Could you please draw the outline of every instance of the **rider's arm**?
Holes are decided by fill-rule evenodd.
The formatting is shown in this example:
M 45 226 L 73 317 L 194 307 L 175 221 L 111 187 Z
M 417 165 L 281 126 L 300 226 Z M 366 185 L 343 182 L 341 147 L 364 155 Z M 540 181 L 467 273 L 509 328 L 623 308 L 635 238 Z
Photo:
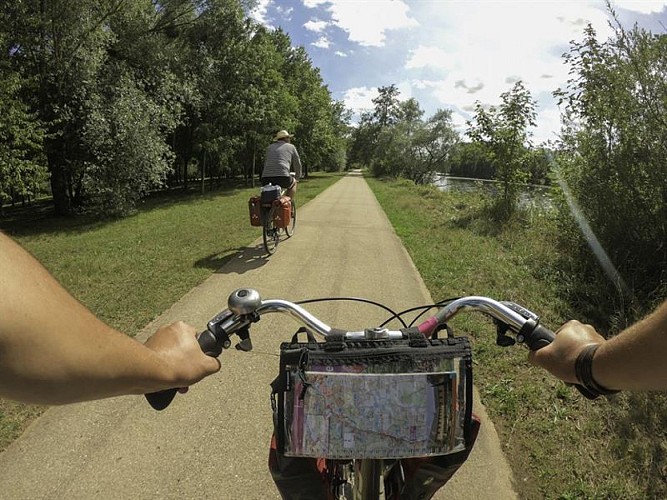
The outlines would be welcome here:
M 604 388 L 619 390 L 667 390 L 667 304 L 666 300 L 655 312 L 625 330 L 618 335 L 606 341 L 589 325 L 585 325 L 577 321 L 569 321 L 559 330 L 553 343 L 538 351 L 529 353 L 530 361 L 546 369 L 559 378 L 567 382 L 577 383 L 575 372 L 575 360 L 586 345 L 600 344 L 593 358 L 592 367 L 592 374 L 595 381 Z
M 220 362 L 203 354 L 196 340 L 194 329 L 180 322 L 160 329 L 144 344 L 133 339 L 106 325 L 66 291 L 37 260 L 7 236 L 0 233 L 0 372 L 0 396 L 27 402 L 50 404 L 60 404 L 125 394 L 141 394 L 171 387 L 185 387 L 218 370 Z
M 302 176 L 302 167 L 299 154 L 295 146 L 293 149 L 293 153 L 292 157 L 291 166 L 294 170 L 296 179 L 300 179 Z

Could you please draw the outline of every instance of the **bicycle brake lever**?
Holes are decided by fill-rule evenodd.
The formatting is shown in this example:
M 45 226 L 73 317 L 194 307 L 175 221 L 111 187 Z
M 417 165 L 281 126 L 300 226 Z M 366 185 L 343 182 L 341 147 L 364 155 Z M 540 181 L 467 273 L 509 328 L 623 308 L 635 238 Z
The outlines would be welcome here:
M 506 333 L 511 329 L 508 325 L 500 321 L 495 320 L 496 326 L 497 327 L 496 344 L 501 347 L 508 347 L 514 345 L 517 341 Z
M 238 331 L 237 334 L 239 336 L 240 340 L 238 344 L 236 344 L 235 348 L 242 351 L 247 352 L 251 351 L 253 347 L 250 337 L 249 327 L 247 326 Z

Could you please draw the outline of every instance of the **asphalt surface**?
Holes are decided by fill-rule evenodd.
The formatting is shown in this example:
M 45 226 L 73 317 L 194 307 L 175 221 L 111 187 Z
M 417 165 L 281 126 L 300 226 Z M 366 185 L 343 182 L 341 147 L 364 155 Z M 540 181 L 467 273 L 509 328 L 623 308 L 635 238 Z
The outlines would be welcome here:
M 141 396 L 131 396 L 50 409 L 0 455 L 0 497 L 4 499 L 262 499 L 280 498 L 267 469 L 268 446 L 272 428 L 268 385 L 278 372 L 278 342 L 288 339 L 298 326 L 290 317 L 276 314 L 267 316 L 252 329 L 253 352 L 245 353 L 232 349 L 222 353 L 222 371 L 191 388 L 187 395 L 178 395 L 169 409 L 155 413 Z M 226 306 L 227 295 L 239 287 L 253 287 L 265 298 L 301 299 L 331 296 L 359 296 L 375 300 L 399 310 L 432 301 L 412 262 L 364 179 L 357 172 L 345 177 L 299 210 L 295 236 L 280 243 L 276 254 L 267 259 L 263 254 L 261 238 L 181 299 L 142 332 L 144 339 L 160 325 L 181 319 L 199 328 Z M 512 486 L 512 476 L 494 428 L 478 401 L 474 411 L 483 418 L 482 430 L 469 460 L 435 498 L 461 499 L 516 499 Z M 335 302 L 306 307 L 329 325 L 354 330 L 374 326 L 386 318 L 386 313 L 375 308 Z

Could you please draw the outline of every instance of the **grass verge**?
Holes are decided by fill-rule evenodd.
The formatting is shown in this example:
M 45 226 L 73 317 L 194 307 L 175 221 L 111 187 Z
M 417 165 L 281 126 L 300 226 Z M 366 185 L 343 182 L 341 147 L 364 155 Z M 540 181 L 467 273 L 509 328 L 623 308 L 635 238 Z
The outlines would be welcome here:
M 528 364 L 525 350 L 517 348 L 505 349 L 495 346 L 495 327 L 481 315 L 459 315 L 451 324 L 458 333 L 471 337 L 474 347 L 476 384 L 498 430 L 503 448 L 513 469 L 516 489 L 521 499 L 598 499 L 663 498 L 667 495 L 665 454 L 667 443 L 665 436 L 667 405 L 663 396 L 624 395 L 614 400 L 589 401 L 545 372 Z M 553 239 L 553 222 L 548 213 L 525 212 L 504 227 L 488 223 L 488 202 L 476 193 L 443 193 L 430 186 L 416 186 L 410 181 L 387 181 L 369 178 L 368 182 L 411 256 L 434 300 L 463 295 L 484 295 L 503 300 L 512 300 L 541 314 L 544 324 L 556 327 L 577 314 L 561 296 L 555 282 L 557 256 Z
M 107 323 L 133 336 L 188 291 L 218 269 L 232 256 L 262 234 L 260 228 L 250 226 L 246 200 L 258 189 L 232 185 L 203 195 L 191 192 L 161 193 L 148 199 L 138 213 L 128 218 L 108 221 L 97 221 L 86 217 L 60 218 L 46 216 L 38 210 L 18 211 L 9 218 L 0 220 L 0 229 L 13 237 L 35 256 L 72 294 Z M 19 435 L 31 421 L 42 412 L 43 408 L 0 400 L 0 450 L 4 448 Z M 339 179 L 343 174 L 314 173 L 300 182 L 296 200 L 300 207 Z

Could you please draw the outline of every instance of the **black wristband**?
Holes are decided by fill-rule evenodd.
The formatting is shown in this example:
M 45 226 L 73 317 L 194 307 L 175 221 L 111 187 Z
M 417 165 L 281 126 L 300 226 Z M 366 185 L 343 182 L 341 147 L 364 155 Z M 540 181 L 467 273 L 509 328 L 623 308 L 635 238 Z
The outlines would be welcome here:
M 610 395 L 620 392 L 618 391 L 605 388 L 597 383 L 594 379 L 592 373 L 592 363 L 594 355 L 600 344 L 592 344 L 585 347 L 578 356 L 575 363 L 575 368 L 576 376 L 580 384 L 597 396 L 602 395 Z

